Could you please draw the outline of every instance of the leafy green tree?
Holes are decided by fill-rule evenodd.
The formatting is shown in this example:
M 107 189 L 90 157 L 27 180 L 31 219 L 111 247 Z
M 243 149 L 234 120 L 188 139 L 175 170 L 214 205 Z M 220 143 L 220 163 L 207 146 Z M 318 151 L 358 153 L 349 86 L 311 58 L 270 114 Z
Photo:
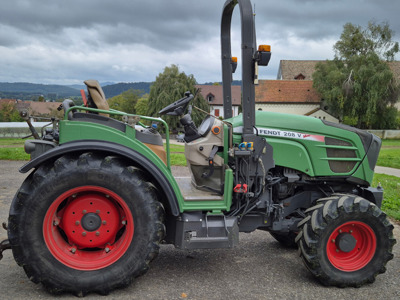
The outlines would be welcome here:
M 165 67 L 164 71 L 157 76 L 156 80 L 150 89 L 147 114 L 154 117 L 161 117 L 158 113 L 161 109 L 183 97 L 185 92 L 189 91 L 194 95 L 196 91 L 195 84 L 196 86 L 196 81 L 193 75 L 187 75 L 183 72 L 180 72 L 178 66 L 172 65 L 169 67 Z M 164 115 L 162 117 L 167 123 L 171 131 L 180 127 L 178 116 L 168 116 Z M 205 111 L 209 111 L 209 106 L 199 92 L 196 98 L 191 104 Z M 193 108 L 192 114 L 192 118 L 196 125 L 199 125 L 206 115 Z
M 396 127 L 396 116 L 393 112 L 394 106 L 398 99 L 400 94 L 399 84 L 388 66 L 387 61 L 391 61 L 399 51 L 399 43 L 391 41 L 394 33 L 386 22 L 380 25 L 370 21 L 366 29 L 350 23 L 345 24 L 339 41 L 334 45 L 335 55 L 334 60 L 318 63 L 313 77 L 314 87 L 323 97 L 332 113 L 336 114 L 343 121 L 361 128 L 384 128 L 388 129 Z
M 390 28 L 388 23 L 384 22 L 381 24 L 377 24 L 373 21 L 370 21 L 365 29 L 360 26 L 349 23 L 345 24 L 339 41 L 335 44 L 334 49 L 336 52 L 336 56 L 340 58 L 349 59 L 355 56 L 361 56 L 373 53 L 378 55 L 383 60 L 390 61 L 394 61 L 395 54 L 399 52 L 399 43 L 392 40 L 394 33 Z
M 108 103 L 110 107 L 110 108 L 124 112 L 134 114 L 136 113 L 135 107 L 137 103 L 140 98 L 141 92 L 140 90 L 136 90 L 130 89 L 120 94 L 109 99 L 108 98 Z
M 149 100 L 148 99 L 148 94 L 144 95 L 137 101 L 135 108 L 136 112 L 136 114 L 141 115 L 146 115 L 147 113 Z

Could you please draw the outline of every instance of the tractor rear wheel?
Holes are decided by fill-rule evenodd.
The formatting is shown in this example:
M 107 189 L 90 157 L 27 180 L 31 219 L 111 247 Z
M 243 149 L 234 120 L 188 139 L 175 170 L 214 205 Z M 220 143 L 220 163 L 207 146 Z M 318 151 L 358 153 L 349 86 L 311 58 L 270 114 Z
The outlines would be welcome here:
M 377 275 L 386 271 L 385 266 L 387 262 L 393 258 L 392 249 L 396 241 L 393 237 L 393 227 L 384 214 L 375 204 L 355 195 L 341 194 L 322 199 L 313 207 L 307 210 L 308 216 L 297 225 L 302 229 L 296 238 L 299 249 L 299 253 L 308 269 L 325 285 L 333 285 L 341 287 L 358 287 L 366 283 L 372 283 Z
M 160 243 L 165 236 L 164 210 L 158 199 L 156 187 L 147 181 L 142 171 L 129 165 L 119 157 L 102 155 L 94 153 L 85 153 L 80 155 L 66 155 L 51 163 L 44 164 L 28 176 L 14 198 L 10 212 L 8 231 L 14 257 L 18 264 L 23 266 L 28 277 L 35 283 L 41 282 L 51 293 L 70 292 L 79 296 L 92 292 L 107 294 L 113 289 L 129 285 L 133 278 L 143 274 L 148 268 L 148 263 L 157 256 Z

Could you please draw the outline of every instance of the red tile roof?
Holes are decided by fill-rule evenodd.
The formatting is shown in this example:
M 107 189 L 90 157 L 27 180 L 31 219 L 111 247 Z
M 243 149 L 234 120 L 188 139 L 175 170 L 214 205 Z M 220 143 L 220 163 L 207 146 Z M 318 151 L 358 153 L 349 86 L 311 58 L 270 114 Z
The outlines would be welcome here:
M 62 103 L 52 102 L 43 102 L 29 101 L 25 101 L 13 99 L 0 99 L 0 108 L 5 104 L 7 103 L 16 104 L 17 109 L 29 109 L 30 113 L 33 115 L 50 115 L 52 111 L 57 109 L 60 105 Z
M 259 80 L 259 85 L 256 86 L 255 93 L 255 102 L 258 103 L 321 103 L 321 96 L 317 92 L 312 86 L 313 82 L 309 80 Z
M 41 114 L 50 115 L 52 111 L 57 109 L 60 105 L 62 103 L 54 102 L 44 102 L 28 101 L 24 101 L 25 103 L 29 103 L 29 106 L 33 115 Z
M 211 103 L 210 101 L 209 104 L 214 105 L 223 105 L 223 86 L 221 85 L 196 85 L 196 88 L 200 88 L 200 92 L 203 97 L 207 100 L 207 96 L 211 93 L 214 97 L 214 99 Z M 232 105 L 237 106 L 241 105 L 241 86 L 232 86 Z

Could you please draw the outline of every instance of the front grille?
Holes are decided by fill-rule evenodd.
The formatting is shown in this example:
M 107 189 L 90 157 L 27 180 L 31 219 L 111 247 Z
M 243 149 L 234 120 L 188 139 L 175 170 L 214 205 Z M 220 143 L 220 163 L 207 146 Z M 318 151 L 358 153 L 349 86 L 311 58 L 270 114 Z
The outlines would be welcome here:
M 355 150 L 348 148 L 353 148 L 351 143 L 341 140 L 333 138 L 327 137 L 325 139 L 325 145 L 329 146 L 326 148 L 328 160 L 331 171 L 335 173 L 347 173 L 351 171 L 355 166 L 358 160 L 357 161 L 357 155 Z M 356 160 L 347 160 L 352 158 L 356 159 Z M 334 158 L 333 160 L 329 158 Z M 333 147 L 329 147 L 330 146 L 335 146 Z

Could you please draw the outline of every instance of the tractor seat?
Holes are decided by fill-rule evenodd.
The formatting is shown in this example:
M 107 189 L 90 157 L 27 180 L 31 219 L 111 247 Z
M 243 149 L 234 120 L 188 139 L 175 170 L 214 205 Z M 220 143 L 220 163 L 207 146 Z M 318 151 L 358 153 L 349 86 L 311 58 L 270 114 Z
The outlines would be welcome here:
M 86 80 L 84 82 L 87 87 L 88 93 L 88 103 L 89 107 L 96 108 L 104 110 L 109 110 L 109 106 L 104 93 L 98 81 L 96 80 Z M 110 116 L 107 114 L 101 113 L 99 114 L 108 117 Z

